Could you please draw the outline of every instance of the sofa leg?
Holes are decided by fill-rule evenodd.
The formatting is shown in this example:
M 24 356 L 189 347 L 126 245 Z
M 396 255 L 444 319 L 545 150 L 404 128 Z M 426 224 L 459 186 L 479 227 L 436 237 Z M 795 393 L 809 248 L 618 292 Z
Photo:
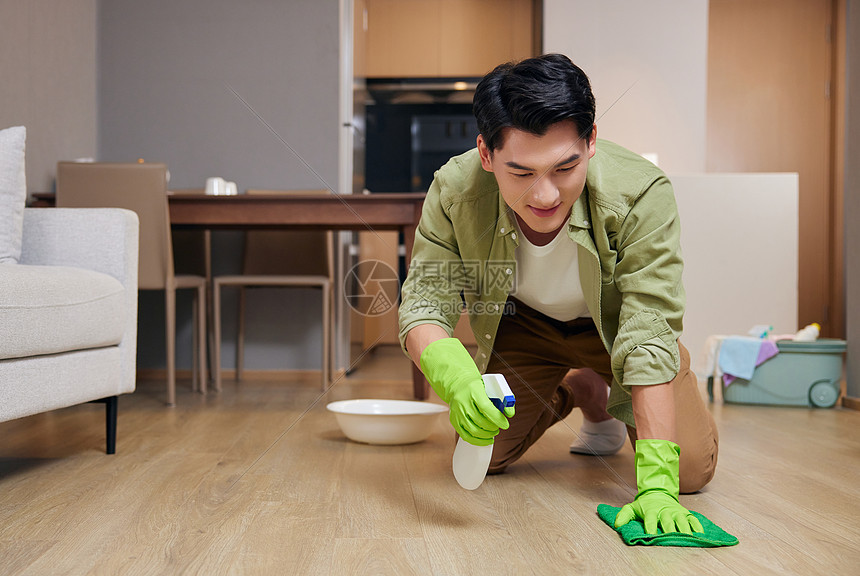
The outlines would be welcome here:
M 104 403 L 106 406 L 106 454 L 115 454 L 116 448 L 117 414 L 118 416 L 118 396 L 113 396 L 92 401 L 96 403 Z
M 105 399 L 106 407 L 106 454 L 115 454 L 116 450 L 116 437 L 117 427 L 118 405 L 118 396 L 113 396 Z

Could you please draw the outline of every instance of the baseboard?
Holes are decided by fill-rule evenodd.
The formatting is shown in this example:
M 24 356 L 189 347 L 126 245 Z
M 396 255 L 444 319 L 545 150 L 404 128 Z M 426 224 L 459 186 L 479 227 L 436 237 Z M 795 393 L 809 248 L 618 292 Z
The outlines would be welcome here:
M 842 406 L 847 409 L 856 410 L 860 411 L 860 398 L 856 398 L 845 396 L 842 399 Z

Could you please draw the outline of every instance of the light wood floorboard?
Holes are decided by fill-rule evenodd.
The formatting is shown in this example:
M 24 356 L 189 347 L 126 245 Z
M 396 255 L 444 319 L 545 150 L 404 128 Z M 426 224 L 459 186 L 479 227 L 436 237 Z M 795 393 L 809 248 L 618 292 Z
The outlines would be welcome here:
M 490 477 L 473 493 L 460 489 L 449 469 L 455 436 L 444 417 L 426 442 L 405 446 L 370 446 L 347 441 L 325 406 L 330 401 L 351 398 L 411 398 L 410 365 L 398 350 L 383 349 L 370 355 L 356 370 L 323 394 L 314 375 L 276 380 L 226 381 L 222 394 L 198 395 L 181 381 L 175 409 L 163 405 L 164 381 L 141 381 L 135 394 L 121 397 L 117 455 L 105 456 L 103 405 L 85 405 L 0 424 L 0 571 L 4 574 L 280 574 L 504 575 L 601 574 L 661 575 L 688 574 L 860 574 L 860 412 L 836 408 L 830 410 L 709 404 L 720 429 L 721 447 L 717 475 L 699 494 L 681 496 L 683 504 L 704 514 L 740 539 L 738 547 L 715 549 L 627 547 L 595 514 L 598 503 L 624 504 L 633 497 L 635 482 L 631 446 L 605 459 L 570 455 L 567 449 L 582 421 L 578 412 L 554 427 L 504 475 Z

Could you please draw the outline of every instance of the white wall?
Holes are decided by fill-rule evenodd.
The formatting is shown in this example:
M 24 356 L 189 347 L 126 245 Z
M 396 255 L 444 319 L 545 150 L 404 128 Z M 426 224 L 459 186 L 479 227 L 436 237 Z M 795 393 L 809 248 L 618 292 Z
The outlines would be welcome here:
M 28 192 L 53 191 L 57 159 L 95 156 L 97 141 L 96 106 L 96 0 L 1 0 L 0 5 L 0 129 L 19 124 L 27 127 L 26 171 Z
M 660 167 L 669 172 L 703 172 L 705 168 L 708 0 L 544 0 L 543 51 L 564 53 L 589 75 L 597 102 L 598 135 L 640 153 L 658 153 Z
M 797 324 L 798 222 L 798 174 L 670 174 L 681 219 L 681 244 L 684 261 L 684 283 L 687 294 L 687 303 L 682 340 L 690 351 L 695 367 L 708 335 L 745 335 L 754 325 L 772 325 L 776 334 L 795 333 Z

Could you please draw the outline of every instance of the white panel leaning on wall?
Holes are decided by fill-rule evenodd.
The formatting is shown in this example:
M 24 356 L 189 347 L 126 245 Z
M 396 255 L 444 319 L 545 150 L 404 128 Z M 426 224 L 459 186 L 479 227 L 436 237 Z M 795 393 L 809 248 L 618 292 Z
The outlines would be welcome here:
M 681 174 L 669 176 L 674 186 L 682 227 L 681 244 L 685 264 L 684 281 L 687 294 L 687 303 L 682 340 L 691 353 L 694 370 L 701 363 L 706 339 L 710 334 L 744 335 L 756 324 L 773 325 L 775 333 L 794 333 L 797 329 L 798 288 L 798 175 L 791 173 L 768 174 Z

